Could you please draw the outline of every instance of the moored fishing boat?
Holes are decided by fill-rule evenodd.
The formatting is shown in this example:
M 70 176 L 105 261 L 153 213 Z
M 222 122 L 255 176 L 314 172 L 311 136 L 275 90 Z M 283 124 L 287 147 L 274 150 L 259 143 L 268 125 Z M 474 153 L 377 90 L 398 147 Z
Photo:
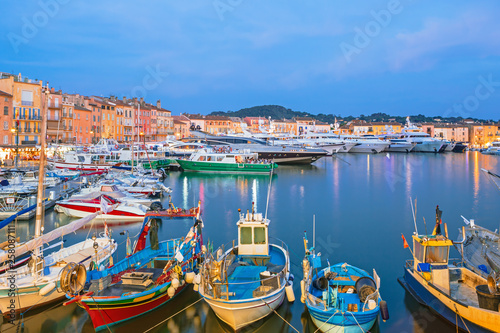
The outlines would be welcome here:
M 201 220 L 197 220 L 186 237 L 159 242 L 153 240 L 150 246 L 145 247 L 147 234 L 150 228 L 154 229 L 154 219 L 145 219 L 134 253 L 107 269 L 91 273 L 91 283 L 86 285 L 83 295 L 79 295 L 83 288 L 76 289 L 66 288 L 69 300 L 65 305 L 75 302 L 87 311 L 96 331 L 108 328 L 111 326 L 142 315 L 157 308 L 173 299 L 186 288 L 187 284 L 193 281 L 197 267 L 197 259 L 201 252 L 202 240 L 201 230 L 202 226 Z
M 321 255 L 315 253 L 314 247 L 308 248 L 307 236 L 304 237 L 305 255 L 302 265 L 304 278 L 301 282 L 301 301 L 306 304 L 313 322 L 318 327 L 317 331 L 328 332 L 344 332 L 355 333 L 368 332 L 373 326 L 380 311 L 384 320 L 388 319 L 387 304 L 381 299 L 379 290 L 380 280 L 374 269 L 373 278 L 364 270 L 344 263 L 335 264 L 321 269 Z
M 288 250 L 286 245 L 280 241 L 275 244 L 269 242 L 268 228 L 270 221 L 252 208 L 252 212 L 244 214 L 239 211 L 238 232 L 238 243 L 233 242 L 227 249 L 223 246 L 213 253 L 207 255 L 200 271 L 201 279 L 199 290 L 201 295 L 219 318 L 233 329 L 237 330 L 266 317 L 282 304 L 285 296 L 285 287 L 293 302 L 292 278 L 290 274 L 290 263 Z
M 17 258 L 27 253 L 34 264 L 22 266 L 14 269 L 10 269 L 0 275 L 0 310 L 4 316 L 11 317 L 12 309 L 16 313 L 35 307 L 42 306 L 57 300 L 64 298 L 64 293 L 58 290 L 58 276 L 68 261 L 75 261 L 87 268 L 92 266 L 97 267 L 107 266 L 110 257 L 116 250 L 116 243 L 106 235 L 89 239 L 71 246 L 63 248 L 44 257 L 36 257 L 35 252 L 40 246 L 56 238 L 61 237 L 64 233 L 73 231 L 90 222 L 98 214 L 96 213 L 84 219 L 73 222 L 68 229 L 55 230 L 16 247 L 13 253 Z M 1 262 L 11 260 L 10 253 L 6 252 L 0 255 Z M 16 289 L 13 293 L 9 282 L 14 277 Z
M 259 160 L 257 153 L 235 152 L 224 153 L 206 149 L 202 149 L 192 154 L 189 159 L 176 159 L 177 163 L 186 171 L 209 172 L 251 173 L 268 173 L 272 170 L 278 167 L 273 161 Z
M 454 260 L 449 258 L 449 249 L 455 244 L 464 242 L 453 242 L 448 238 L 445 224 L 445 235 L 441 234 L 441 212 L 437 207 L 436 212 L 436 226 L 433 233 L 429 235 L 412 234 L 413 242 L 412 260 L 408 260 L 404 268 L 404 276 L 398 279 L 402 286 L 419 302 L 461 330 L 469 332 L 500 332 L 500 314 L 499 310 L 500 298 L 500 279 L 493 275 L 486 279 L 465 267 L 460 263 L 460 259 L 451 264 Z M 405 239 L 405 247 L 409 247 Z

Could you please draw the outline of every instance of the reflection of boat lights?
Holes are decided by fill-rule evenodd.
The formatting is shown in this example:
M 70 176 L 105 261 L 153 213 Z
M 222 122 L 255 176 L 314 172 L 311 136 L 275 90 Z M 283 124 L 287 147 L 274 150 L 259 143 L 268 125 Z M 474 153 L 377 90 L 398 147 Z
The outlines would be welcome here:
M 184 177 L 183 184 L 183 205 L 184 207 L 188 207 L 188 182 L 187 177 Z
M 252 189 L 252 202 L 256 203 L 255 204 L 255 210 L 258 211 L 257 200 L 257 187 L 258 189 L 257 179 L 255 179 L 253 180 Z

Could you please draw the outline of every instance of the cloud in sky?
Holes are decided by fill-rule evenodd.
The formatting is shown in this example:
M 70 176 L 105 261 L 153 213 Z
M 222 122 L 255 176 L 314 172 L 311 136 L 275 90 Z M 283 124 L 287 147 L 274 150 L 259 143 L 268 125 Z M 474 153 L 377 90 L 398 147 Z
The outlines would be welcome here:
M 46 6 L 59 0 L 42 0 L 26 3 L 10 2 L 3 5 L 5 15 L 0 23 L 0 71 L 13 72 L 50 81 L 52 85 L 65 91 L 101 95 L 129 95 L 135 85 L 140 84 L 147 72 L 146 68 L 159 66 L 170 75 L 156 88 L 148 93 L 147 99 L 152 101 L 159 98 L 174 112 L 209 112 L 215 110 L 232 110 L 262 104 L 281 104 L 290 108 L 314 113 L 357 114 L 382 111 L 394 114 L 421 113 L 436 115 L 443 114 L 450 104 L 461 100 L 473 91 L 478 76 L 491 74 L 500 81 L 499 43 L 500 25 L 495 17 L 500 5 L 491 0 L 474 3 L 458 1 L 448 4 L 401 0 L 362 2 L 279 0 L 231 1 L 227 0 L 178 2 L 152 0 L 147 2 L 132 1 L 108 2 L 70 0 L 54 9 L 46 24 L 37 28 L 38 32 L 19 45 L 17 53 L 10 40 L 13 34 L 23 37 L 23 29 L 43 13 Z M 397 2 L 400 9 L 397 14 L 392 14 L 389 22 L 369 37 L 369 43 L 347 60 L 340 46 L 344 43 L 355 45 L 357 33 L 377 23 L 374 14 L 388 9 Z M 478 117 L 496 117 L 500 91 L 482 104 L 476 112 Z M 222 4 L 226 6 L 223 14 L 216 6 Z

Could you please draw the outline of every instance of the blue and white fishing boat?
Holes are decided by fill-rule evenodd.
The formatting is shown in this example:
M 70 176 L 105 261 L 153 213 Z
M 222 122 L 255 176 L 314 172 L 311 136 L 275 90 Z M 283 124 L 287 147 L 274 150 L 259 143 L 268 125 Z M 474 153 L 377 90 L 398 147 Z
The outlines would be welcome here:
M 260 213 L 255 213 L 252 207 L 252 212 L 242 213 L 239 209 L 238 234 L 238 242 L 236 246 L 234 241 L 227 247 L 223 246 L 213 253 L 207 255 L 201 270 L 199 292 L 218 317 L 233 329 L 238 330 L 267 316 L 282 304 L 286 293 L 290 302 L 294 300 L 291 282 L 293 278 L 290 274 L 290 264 L 288 248 L 283 242 L 279 241 L 272 245 L 269 240 L 268 229 L 270 221 Z
M 398 279 L 402 286 L 421 304 L 429 308 L 434 312 L 461 330 L 467 332 L 500 332 L 500 276 L 494 273 L 490 274 L 487 279 L 465 267 L 459 260 L 449 259 L 449 249 L 455 244 L 462 244 L 465 239 L 465 232 L 462 228 L 463 239 L 459 242 L 454 242 L 448 238 L 445 224 L 445 235 L 441 235 L 441 211 L 437 207 L 436 212 L 436 227 L 431 235 L 421 234 L 416 233 L 412 235 L 413 243 L 412 260 L 408 260 L 404 268 L 404 276 Z
M 380 311 L 384 320 L 389 318 L 386 302 L 381 299 L 379 290 L 380 286 L 380 279 L 373 269 L 373 278 L 364 270 L 345 263 L 340 263 L 330 266 L 321 269 L 321 255 L 315 253 L 314 247 L 307 249 L 307 239 L 305 235 L 304 244 L 306 253 L 302 263 L 304 277 L 301 283 L 301 302 L 306 304 L 314 324 L 318 327 L 317 331 L 339 333 L 339 332 L 348 333 L 368 332 L 373 326 Z

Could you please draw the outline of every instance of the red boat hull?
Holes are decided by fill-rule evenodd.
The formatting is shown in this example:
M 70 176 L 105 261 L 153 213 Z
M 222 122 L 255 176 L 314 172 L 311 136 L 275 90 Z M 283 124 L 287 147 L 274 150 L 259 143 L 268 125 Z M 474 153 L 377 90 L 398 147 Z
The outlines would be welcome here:
M 132 305 L 113 305 L 113 306 L 100 303 L 97 307 L 95 303 L 91 306 L 84 302 L 80 302 L 78 303 L 86 309 L 92 321 L 95 331 L 106 329 L 109 326 L 114 325 L 120 322 L 125 321 L 144 314 L 157 308 L 173 299 L 186 288 L 187 284 L 182 285 L 184 286 L 179 286 L 172 298 L 169 297 L 166 291 L 155 298 L 136 303 Z

